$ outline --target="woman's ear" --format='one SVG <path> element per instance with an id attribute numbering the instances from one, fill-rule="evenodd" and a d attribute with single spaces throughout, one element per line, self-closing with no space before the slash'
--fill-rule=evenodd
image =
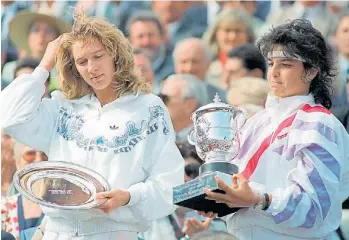
<path id="1" fill-rule="evenodd" d="M 311 68 L 308 75 L 309 79 L 313 80 L 317 75 L 319 73 L 319 69 L 314 67 L 312 68 Z"/>
<path id="2" fill-rule="evenodd" d="M 319 69 L 314 67 L 313 66 L 310 70 L 309 68 L 309 71 L 304 72 L 304 74 L 302 78 L 302 80 L 306 83 L 308 83 L 312 81 L 317 75 L 319 73 Z"/>

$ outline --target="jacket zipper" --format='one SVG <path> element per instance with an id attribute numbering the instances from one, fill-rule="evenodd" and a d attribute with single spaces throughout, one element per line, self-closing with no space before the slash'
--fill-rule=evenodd
<path id="1" fill-rule="evenodd" d="M 276 98 L 277 105 L 276 110 L 277 108 L 276 121 L 276 127 L 274 127 L 271 139 L 270 140 L 269 146 L 270 145 L 271 145 L 274 138 L 275 133 L 279 123 L 279 98 Z"/>

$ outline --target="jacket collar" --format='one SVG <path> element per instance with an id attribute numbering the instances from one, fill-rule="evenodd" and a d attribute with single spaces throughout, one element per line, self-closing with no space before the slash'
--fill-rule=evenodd
<path id="1" fill-rule="evenodd" d="M 298 95 L 284 98 L 276 97 L 271 91 L 268 95 L 267 100 L 265 105 L 265 109 L 273 115 L 277 114 L 278 115 L 288 115 L 301 107 L 305 104 L 315 104 L 314 98 L 313 94 L 305 95 Z"/>

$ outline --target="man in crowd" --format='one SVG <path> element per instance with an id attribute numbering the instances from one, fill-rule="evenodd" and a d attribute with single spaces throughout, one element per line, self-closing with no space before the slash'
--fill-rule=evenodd
<path id="1" fill-rule="evenodd" d="M 206 92 L 206 97 L 207 97 L 205 101 L 207 104 L 212 102 L 214 97 L 217 92 L 222 100 L 222 101 L 226 101 L 226 92 L 214 86 L 207 81 L 206 80 L 206 72 L 210 64 L 210 60 L 211 56 L 209 49 L 205 45 L 201 39 L 195 38 L 190 38 L 183 40 L 177 44 L 173 54 L 174 63 L 175 67 L 175 72 L 178 74 L 190 74 L 194 75 L 201 80 Z"/>
<path id="2" fill-rule="evenodd" d="M 182 141 L 186 140 L 189 132 L 192 127 L 192 121 L 190 118 L 192 113 L 198 108 L 206 104 L 206 95 L 204 87 L 201 82 L 196 76 L 188 74 L 175 74 L 170 76 L 166 79 L 164 83 L 161 91 L 161 95 L 169 111 L 170 115 L 176 135 L 176 141 Z"/>
<path id="3" fill-rule="evenodd" d="M 172 57 L 172 53 L 171 49 L 167 46 L 167 38 L 166 33 L 160 21 L 152 12 L 145 11 L 141 11 L 135 13 L 131 18 L 128 23 L 127 27 L 131 44 L 136 48 L 140 48 L 144 50 L 150 59 L 151 61 L 153 70 L 155 74 L 155 78 L 154 85 L 156 90 L 160 89 L 162 81 L 170 75 L 174 73 Z"/>
<path id="4" fill-rule="evenodd" d="M 265 79 L 267 68 L 267 64 L 264 58 L 261 54 L 259 50 L 252 44 L 245 44 L 235 48 L 228 52 L 228 58 L 223 72 L 223 76 L 221 80 L 226 89 L 229 89 L 231 82 L 240 79 L 244 77 L 252 77 L 261 79 Z"/>

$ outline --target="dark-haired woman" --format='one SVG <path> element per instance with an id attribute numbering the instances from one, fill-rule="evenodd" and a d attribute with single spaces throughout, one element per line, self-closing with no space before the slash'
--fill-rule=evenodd
<path id="1" fill-rule="evenodd" d="M 258 42 L 258 47 L 269 62 L 268 81 L 272 90 L 266 102 L 266 109 L 256 114 L 247 122 L 242 130 L 241 148 L 238 157 L 232 162 L 238 164 L 241 172 L 232 177 L 232 186 L 228 186 L 219 179 L 217 181 L 226 194 L 215 193 L 205 190 L 209 198 L 226 204 L 231 207 L 246 207 L 226 217 L 229 232 L 242 240 L 266 239 L 270 240 L 311 239 L 331 239 L 331 234 L 340 226 L 342 203 L 349 195 L 349 137 L 343 126 L 328 110 L 331 106 L 331 81 L 334 76 L 330 51 L 322 35 L 307 21 L 295 20 L 273 29 Z M 215 213 L 201 213 L 206 216 L 214 217 Z"/>

